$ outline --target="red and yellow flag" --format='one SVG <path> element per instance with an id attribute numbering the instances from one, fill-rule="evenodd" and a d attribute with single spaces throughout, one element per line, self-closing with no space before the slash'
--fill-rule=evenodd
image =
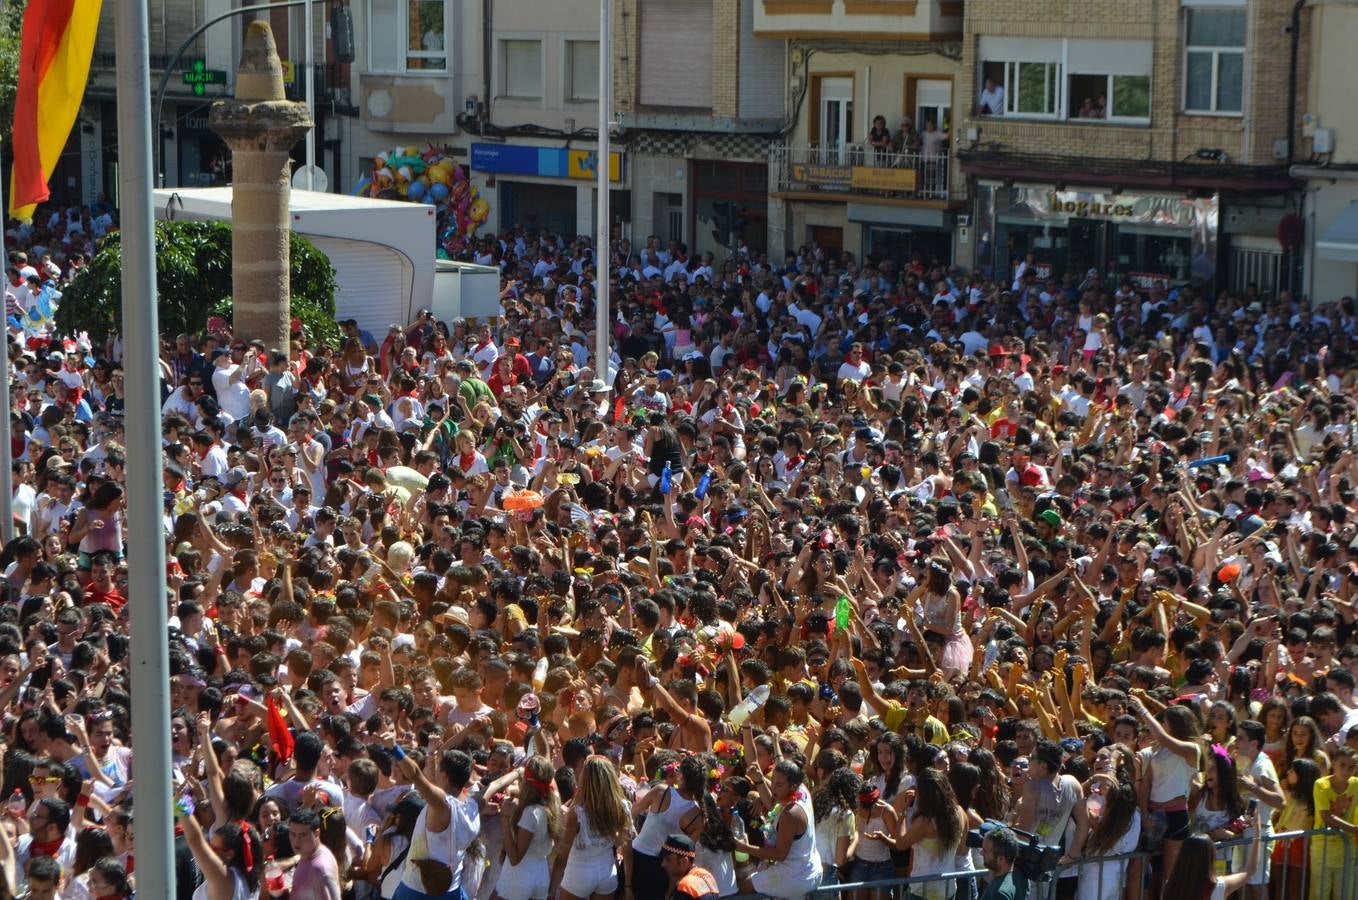
<path id="1" fill-rule="evenodd" d="M 30 219 L 37 204 L 49 198 L 48 182 L 67 141 L 82 102 L 96 36 L 102 0 L 30 0 L 23 18 L 17 92 L 12 133 L 14 160 L 9 198 L 11 216 L 24 220 Z"/>

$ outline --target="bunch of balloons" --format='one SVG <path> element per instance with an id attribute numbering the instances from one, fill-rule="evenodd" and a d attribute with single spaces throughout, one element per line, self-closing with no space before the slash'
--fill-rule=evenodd
<path id="1" fill-rule="evenodd" d="M 465 169 L 453 160 L 451 148 L 437 148 L 432 145 L 422 155 L 415 146 L 396 147 L 375 157 L 373 171 L 362 176 L 353 194 L 359 196 L 424 203 L 438 209 L 439 251 L 441 256 L 451 256 L 463 248 L 479 226 L 485 222 L 489 213 L 489 205 L 471 182 Z"/>

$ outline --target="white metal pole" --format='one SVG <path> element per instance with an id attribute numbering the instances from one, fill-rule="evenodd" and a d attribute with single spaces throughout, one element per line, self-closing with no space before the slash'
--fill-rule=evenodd
<path id="1" fill-rule="evenodd" d="M 302 3 L 304 40 L 303 61 L 304 70 L 303 79 L 306 102 L 311 121 L 315 122 L 314 97 L 314 80 L 312 59 L 313 47 L 313 23 L 312 2 Z M 305 135 L 305 156 L 306 174 L 303 180 L 307 190 L 314 190 L 313 177 L 315 161 L 315 143 L 314 128 L 308 128 Z"/>
<path id="2" fill-rule="evenodd" d="M 148 886 L 159 896 L 175 897 L 175 886 L 167 622 L 162 485 L 161 407 L 153 225 L 151 105 L 148 10 L 144 2 L 122 2 L 115 4 L 118 148 L 121 212 L 122 298 L 126 410 L 126 532 L 129 551 L 130 657 L 132 726 L 141 760 L 135 761 L 138 883 Z"/>
<path id="3" fill-rule="evenodd" d="M 4 320 L 3 338 L 0 342 L 0 381 L 3 385 L 0 389 L 0 545 L 7 545 L 14 536 L 11 434 L 11 412 L 10 405 L 11 383 L 8 377 L 9 368 L 8 347 L 9 332 L 8 323 L 8 305 L 4 304 L 4 311 L 0 315 L 0 320 Z M 5 247 L 5 237 L 3 225 L 6 218 L 3 193 L 3 184 L 0 184 L 0 260 L 7 268 L 8 262 Z M 3 300 L 3 291 L 8 287 L 0 285 L 0 300 Z"/>
<path id="4" fill-rule="evenodd" d="M 609 332 L 611 325 L 609 306 L 610 252 L 610 152 L 609 129 L 612 109 L 611 96 L 611 0 L 600 0 L 600 33 L 598 57 L 598 139 L 596 168 L 597 182 L 596 243 L 596 272 L 597 282 L 595 324 L 596 331 L 595 354 L 596 377 L 611 385 L 609 366 Z"/>

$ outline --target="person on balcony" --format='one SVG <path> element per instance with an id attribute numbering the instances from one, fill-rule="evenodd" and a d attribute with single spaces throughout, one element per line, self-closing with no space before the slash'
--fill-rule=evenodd
<path id="1" fill-rule="evenodd" d="M 911 119 L 902 119 L 898 129 L 893 138 L 893 151 L 899 154 L 911 154 L 918 153 L 920 149 L 920 139 Z"/>
<path id="2" fill-rule="evenodd" d="M 873 120 L 866 142 L 873 151 L 874 159 L 877 165 L 883 165 L 892 150 L 892 137 L 887 127 L 885 117 L 881 115 L 876 115 Z"/>
<path id="3" fill-rule="evenodd" d="M 946 146 L 949 135 L 938 129 L 933 118 L 926 120 L 924 132 L 920 136 L 924 189 L 931 196 L 945 190 Z"/>

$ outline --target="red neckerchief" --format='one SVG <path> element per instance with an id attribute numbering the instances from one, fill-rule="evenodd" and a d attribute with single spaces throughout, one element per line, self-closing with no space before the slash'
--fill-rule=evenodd
<path id="1" fill-rule="evenodd" d="M 459 466 L 465 474 L 475 462 L 475 450 L 470 454 L 459 454 Z"/>
<path id="2" fill-rule="evenodd" d="M 65 837 L 63 836 L 55 840 L 48 842 L 41 842 L 34 839 L 30 845 L 30 857 L 42 856 L 47 857 L 55 857 L 64 842 Z"/>

